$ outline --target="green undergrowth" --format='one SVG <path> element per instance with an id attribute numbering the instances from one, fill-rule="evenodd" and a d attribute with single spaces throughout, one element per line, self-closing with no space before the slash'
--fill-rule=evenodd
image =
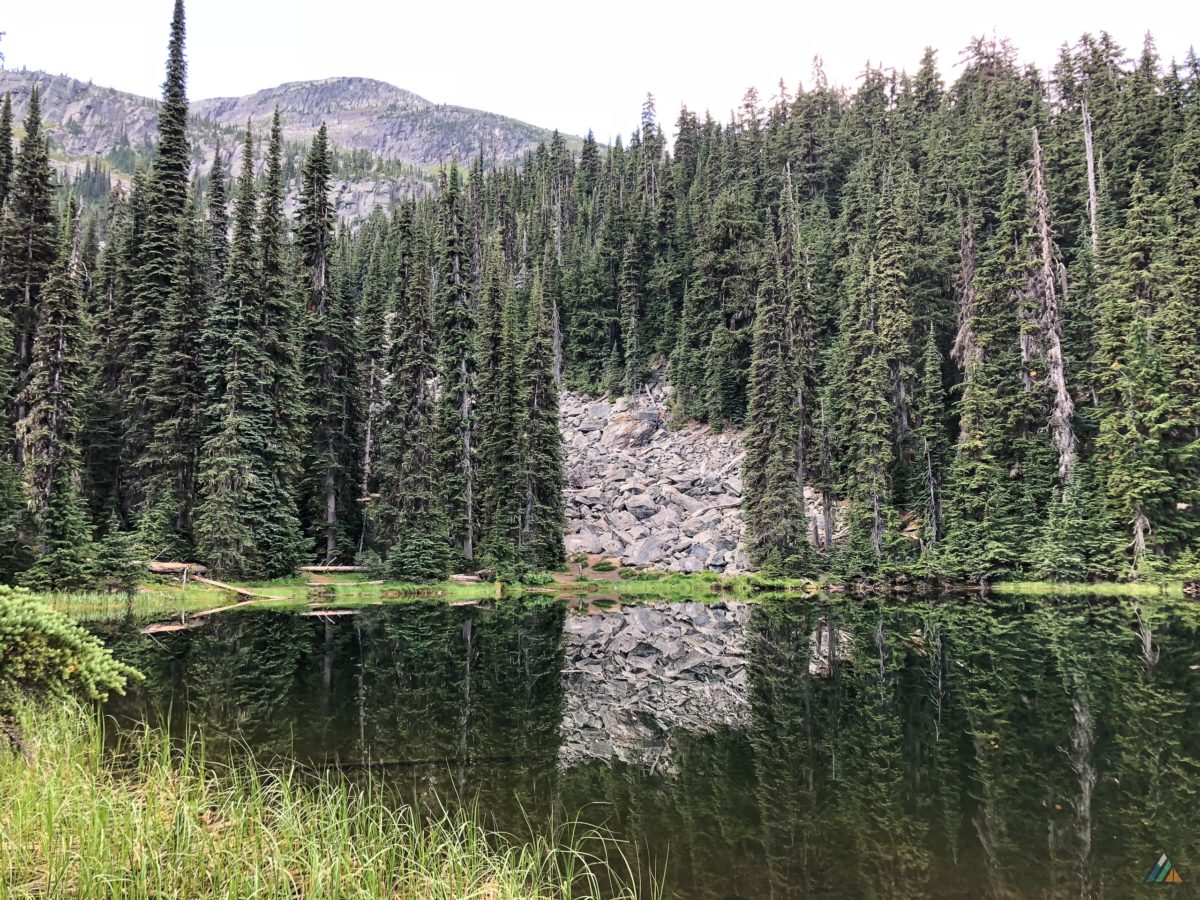
<path id="1" fill-rule="evenodd" d="M 202 743 L 172 743 L 160 730 L 148 728 L 106 743 L 97 711 L 73 704 L 54 704 L 36 709 L 26 704 L 18 713 L 27 753 L 0 750 L 0 880 L 9 898 L 57 897 L 320 898 L 508 898 L 632 897 L 634 880 L 620 844 L 599 832 L 578 824 L 565 825 L 549 838 L 517 838 L 488 832 L 472 814 L 444 813 L 431 819 L 385 802 L 383 785 L 291 770 L 263 770 L 249 760 L 206 760 Z"/>

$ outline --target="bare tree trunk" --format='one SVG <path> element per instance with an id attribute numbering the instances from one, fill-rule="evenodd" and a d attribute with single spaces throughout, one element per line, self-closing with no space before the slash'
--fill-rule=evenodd
<path id="1" fill-rule="evenodd" d="M 326 511 L 325 519 L 326 527 L 326 562 L 332 561 L 336 555 L 337 519 L 337 501 L 336 484 L 332 467 L 327 470 L 325 479 Z"/>
<path id="2" fill-rule="evenodd" d="M 1049 425 L 1053 443 L 1059 455 L 1059 475 L 1064 482 L 1070 478 L 1075 461 L 1076 441 L 1072 423 L 1074 404 L 1066 383 L 1065 364 L 1061 342 L 1063 329 L 1061 311 L 1058 300 L 1057 285 L 1060 272 L 1056 271 L 1052 233 L 1050 223 L 1050 202 L 1044 179 L 1044 167 L 1037 127 L 1032 128 L 1034 159 L 1034 188 L 1040 256 L 1040 268 L 1037 274 L 1039 305 L 1039 321 L 1047 368 L 1047 376 L 1054 396 Z"/>
<path id="3" fill-rule="evenodd" d="M 922 439 L 924 455 L 926 460 L 926 477 L 930 508 L 930 521 L 932 540 L 935 544 L 941 539 L 941 526 L 940 522 L 941 510 L 940 488 L 937 475 L 933 467 L 933 463 L 929 448 L 928 438 L 923 436 Z"/>
<path id="4" fill-rule="evenodd" d="M 1098 230 L 1098 209 L 1096 172 L 1091 118 L 1087 102 L 1083 101 L 1082 106 L 1083 132 L 1087 167 L 1088 189 L 1088 209 L 1091 235 L 1091 246 L 1093 255 L 1098 254 L 1099 245 Z"/>
<path id="5" fill-rule="evenodd" d="M 554 374 L 556 387 L 561 389 L 562 385 L 563 353 L 563 337 L 561 329 L 558 304 L 556 300 L 551 303 L 553 344 Z"/>
<path id="6" fill-rule="evenodd" d="M 960 211 L 960 300 L 957 331 L 951 354 L 965 373 L 973 370 L 983 355 L 973 328 L 976 296 L 975 290 L 976 254 L 973 222 L 969 214 L 964 219 Z"/>

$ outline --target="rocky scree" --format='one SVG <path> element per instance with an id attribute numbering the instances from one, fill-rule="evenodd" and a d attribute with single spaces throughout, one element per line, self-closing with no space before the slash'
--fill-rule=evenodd
<path id="1" fill-rule="evenodd" d="M 564 439 L 567 481 L 564 496 L 567 524 L 566 551 L 618 557 L 622 564 L 676 572 L 736 574 L 748 570 L 749 562 L 742 547 L 741 470 L 743 456 L 740 431 L 715 432 L 707 426 L 694 424 L 674 432 L 666 424 L 669 388 L 661 384 L 645 388 L 637 398 L 595 399 L 564 391 L 560 400 L 560 424 Z"/>

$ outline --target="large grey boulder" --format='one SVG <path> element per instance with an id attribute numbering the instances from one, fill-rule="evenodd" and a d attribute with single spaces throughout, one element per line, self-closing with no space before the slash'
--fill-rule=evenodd
<path id="1" fill-rule="evenodd" d="M 627 511 L 639 520 L 647 519 L 657 513 L 659 508 L 652 498 L 647 494 L 642 493 L 630 496 L 624 502 L 624 506 Z"/>
<path id="2" fill-rule="evenodd" d="M 647 566 L 658 562 L 663 559 L 664 554 L 662 542 L 656 537 L 649 536 L 642 539 L 627 555 L 624 560 L 628 565 L 637 566 Z"/>

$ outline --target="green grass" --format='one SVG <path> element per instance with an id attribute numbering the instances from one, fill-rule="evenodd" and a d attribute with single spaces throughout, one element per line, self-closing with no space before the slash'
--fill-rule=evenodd
<path id="1" fill-rule="evenodd" d="M 299 612 L 309 608 L 351 609 L 374 605 L 433 599 L 456 602 L 495 600 L 495 584 L 489 583 L 463 585 L 451 582 L 429 585 L 402 583 L 368 584 L 366 576 L 348 577 L 341 573 L 335 577 L 340 584 L 310 586 L 303 578 L 230 584 L 281 599 L 274 601 L 257 600 L 241 607 Z M 757 595 L 780 592 L 809 594 L 815 590 L 814 582 L 744 576 L 725 578 L 713 573 L 683 574 L 621 569 L 619 581 L 581 577 L 535 590 L 570 595 L 593 592 L 632 601 L 711 602 L 723 599 L 753 600 Z M 47 594 L 40 598 L 49 605 L 85 624 L 131 622 L 138 625 L 169 620 L 238 603 L 236 594 L 200 584 L 181 585 L 167 581 L 144 584 L 130 602 L 122 595 L 97 593 Z M 1182 597 L 1181 584 L 1004 582 L 991 587 L 997 594 L 1042 597 Z M 504 585 L 504 596 L 518 596 L 528 589 L 520 585 Z"/>
<path id="2" fill-rule="evenodd" d="M 242 759 L 215 766 L 198 742 L 179 746 L 151 728 L 126 739 L 116 752 L 106 748 L 95 710 L 57 705 L 35 711 L 29 705 L 19 711 L 29 758 L 0 746 L 0 881 L 9 897 L 151 897 L 376 898 L 380 897 L 487 898 L 633 897 L 635 880 L 618 843 L 584 826 L 566 826 L 551 840 L 520 841 L 485 831 L 471 815 L 446 813 L 425 822 L 410 809 L 384 803 L 381 783 L 351 783 L 336 777 L 317 778 L 295 771 L 267 772 Z"/>
<path id="3" fill-rule="evenodd" d="M 998 593 L 1034 596 L 1054 596 L 1077 597 L 1081 596 L 1154 598 L 1158 597 L 1179 598 L 1183 596 L 1181 583 L 1152 584 L 1148 583 L 1118 583 L 1112 582 L 1090 583 L 1014 582 L 1002 582 L 992 586 L 991 590 Z"/>
<path id="4" fill-rule="evenodd" d="M 235 602 L 235 597 L 230 593 L 200 586 L 183 587 L 158 584 L 145 585 L 132 597 L 107 593 L 52 593 L 40 595 L 39 599 L 51 607 L 84 623 L 106 623 L 130 620 L 139 623 L 178 618 L 181 613 L 194 613 L 216 608 Z"/>
<path id="5" fill-rule="evenodd" d="M 714 573 L 681 574 L 674 573 L 642 572 L 616 581 L 593 582 L 597 590 L 605 594 L 614 594 L 621 598 L 657 600 L 672 602 L 695 600 L 706 602 L 736 598 L 746 598 L 750 595 L 749 580 L 745 578 L 724 578 Z"/>

